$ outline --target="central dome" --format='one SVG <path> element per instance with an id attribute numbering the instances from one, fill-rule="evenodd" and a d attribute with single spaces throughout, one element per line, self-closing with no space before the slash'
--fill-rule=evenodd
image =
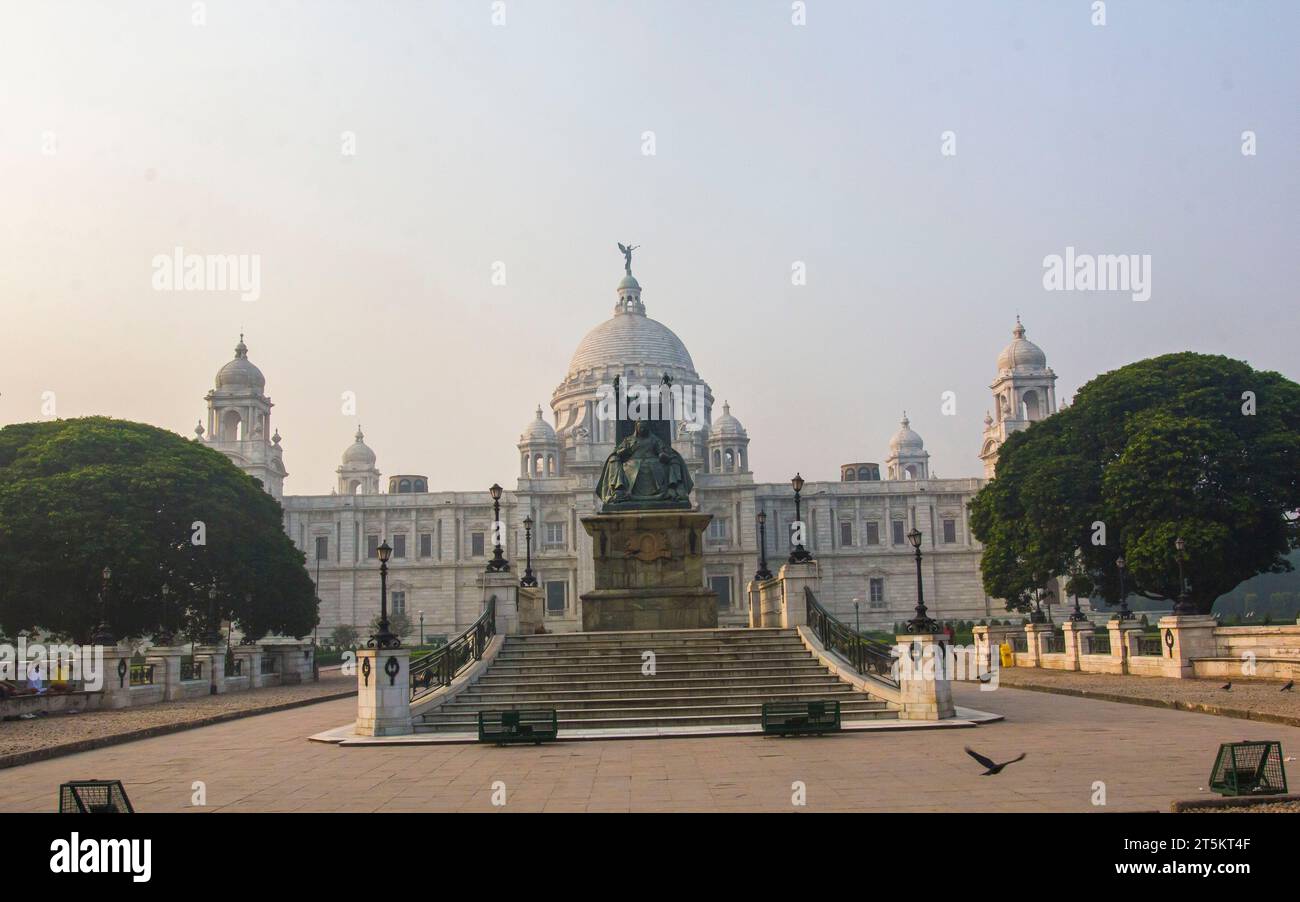
<path id="1" fill-rule="evenodd" d="M 606 368 L 643 367 L 651 370 L 668 369 L 695 371 L 693 362 L 684 344 L 671 329 L 639 312 L 619 312 L 593 329 L 582 339 L 571 360 L 569 371 L 570 375 L 589 370 L 602 370 Z"/>

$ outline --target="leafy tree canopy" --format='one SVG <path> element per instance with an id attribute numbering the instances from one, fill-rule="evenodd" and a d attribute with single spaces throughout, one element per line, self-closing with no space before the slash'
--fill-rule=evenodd
<path id="1" fill-rule="evenodd" d="M 100 417 L 9 425 L 0 432 L 0 629 L 10 632 L 38 627 L 57 635 L 87 640 L 100 618 L 101 570 L 111 568 L 107 602 L 108 621 L 118 637 L 151 635 L 163 628 L 192 636 L 203 631 L 212 605 L 219 619 L 232 619 L 247 636 L 260 637 L 269 633 L 303 636 L 316 624 L 318 602 L 301 553 L 283 532 L 281 505 L 219 452 L 149 425 Z"/>
<path id="2" fill-rule="evenodd" d="M 1191 601 L 1199 612 L 1209 613 L 1216 598 L 1256 574 L 1291 570 L 1287 555 L 1300 545 L 1300 386 L 1280 375 L 1224 357 L 1184 352 L 1144 360 L 1099 376 L 1080 389 L 1072 406 L 1009 437 L 1000 450 L 996 476 L 971 502 L 971 530 L 984 545 L 982 566 L 985 591 L 1014 605 L 1054 576 L 1067 577 L 1071 591 L 1100 595 L 1110 604 L 1119 603 L 1118 557 L 1126 559 L 1126 590 L 1155 600 L 1179 596 L 1176 538 L 1185 539 L 1184 569 Z"/>

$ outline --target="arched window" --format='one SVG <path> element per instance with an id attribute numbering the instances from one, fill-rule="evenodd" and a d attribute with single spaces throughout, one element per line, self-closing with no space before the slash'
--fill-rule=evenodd
<path id="1" fill-rule="evenodd" d="M 844 475 L 844 481 L 855 481 L 857 477 L 856 476 L 856 472 L 851 468 L 845 470 Z"/>
<path id="2" fill-rule="evenodd" d="M 1038 394 L 1032 390 L 1028 390 L 1022 396 L 1022 404 L 1023 418 L 1032 422 L 1038 421 L 1041 417 L 1041 407 Z"/>
<path id="3" fill-rule="evenodd" d="M 904 469 L 904 479 L 909 480 L 913 480 L 917 478 L 917 470 L 915 465 L 907 465 Z"/>
<path id="4" fill-rule="evenodd" d="M 730 449 L 726 449 L 724 457 L 724 469 L 729 472 L 735 469 L 735 463 L 734 452 Z"/>
<path id="5" fill-rule="evenodd" d="M 858 469 L 857 478 L 860 480 L 870 480 L 870 470 L 866 467 L 862 467 Z"/>
<path id="6" fill-rule="evenodd" d="M 546 472 L 547 476 L 555 476 L 556 472 L 555 459 L 554 455 L 548 454 L 546 457 Z"/>
<path id="7" fill-rule="evenodd" d="M 719 450 L 715 449 L 712 454 L 713 469 L 716 473 L 721 471 L 721 453 Z"/>
<path id="8" fill-rule="evenodd" d="M 414 481 L 413 490 L 417 493 L 427 493 L 427 482 L 423 479 L 418 479 Z"/>
<path id="9" fill-rule="evenodd" d="M 533 475 L 540 478 L 545 476 L 545 462 L 542 454 L 536 454 L 533 463 Z"/>
<path id="10" fill-rule="evenodd" d="M 401 493 L 410 493 L 412 488 L 411 480 L 407 479 L 403 479 L 399 481 L 398 492 Z"/>
<path id="11" fill-rule="evenodd" d="M 361 489 L 361 482 L 358 480 L 352 480 L 349 485 L 348 490 L 348 494 L 359 494 Z"/>
<path id="12" fill-rule="evenodd" d="M 242 418 L 237 410 L 229 409 L 222 415 L 221 424 L 221 440 L 226 441 L 239 441 L 243 439 L 243 427 Z"/>

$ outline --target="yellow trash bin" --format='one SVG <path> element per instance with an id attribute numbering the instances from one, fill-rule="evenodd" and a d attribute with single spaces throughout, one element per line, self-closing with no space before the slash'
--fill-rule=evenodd
<path id="1" fill-rule="evenodd" d="M 1010 643 L 1004 643 L 999 646 L 1000 658 L 1002 667 L 1015 667 L 1015 660 L 1014 652 Z"/>

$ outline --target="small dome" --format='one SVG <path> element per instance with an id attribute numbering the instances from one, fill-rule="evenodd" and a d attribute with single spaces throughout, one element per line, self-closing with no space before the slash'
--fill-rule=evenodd
<path id="1" fill-rule="evenodd" d="M 617 287 L 619 291 L 635 289 L 634 290 L 640 291 L 640 285 L 633 275 L 628 274 L 621 280 Z"/>
<path id="2" fill-rule="evenodd" d="M 890 449 L 895 452 L 908 453 L 919 453 L 924 450 L 923 439 L 910 428 L 910 421 L 904 413 L 900 428 L 890 440 Z"/>
<path id="3" fill-rule="evenodd" d="M 1038 370 L 1046 368 L 1046 355 L 1038 346 L 1025 338 L 1025 330 L 1017 315 L 1016 325 L 1013 331 L 1013 340 L 1001 353 L 998 358 L 998 371 L 1033 369 Z"/>
<path id="4" fill-rule="evenodd" d="M 615 314 L 590 331 L 581 341 L 571 360 L 568 370 L 570 378 L 585 370 L 641 366 L 653 372 L 666 369 L 695 373 L 693 362 L 682 341 L 667 327 L 643 314 L 633 313 Z"/>
<path id="5" fill-rule="evenodd" d="M 729 403 L 724 401 L 723 414 L 712 424 L 709 435 L 717 437 L 747 437 L 746 431 L 740 421 L 730 414 Z"/>
<path id="6" fill-rule="evenodd" d="M 521 433 L 519 444 L 552 444 L 558 441 L 554 429 L 544 420 L 541 405 L 536 408 L 536 416 Z"/>
<path id="7" fill-rule="evenodd" d="M 241 333 L 240 340 L 235 349 L 235 357 L 221 368 L 216 376 L 215 385 L 217 390 L 230 390 L 251 389 L 261 394 L 265 387 L 265 379 L 261 371 L 247 357 L 247 349 Z"/>
<path id="8" fill-rule="evenodd" d="M 358 427 L 354 443 L 345 450 L 342 457 L 342 464 L 346 467 L 354 467 L 373 468 L 377 459 L 375 454 L 364 442 L 364 436 L 362 430 Z"/>

